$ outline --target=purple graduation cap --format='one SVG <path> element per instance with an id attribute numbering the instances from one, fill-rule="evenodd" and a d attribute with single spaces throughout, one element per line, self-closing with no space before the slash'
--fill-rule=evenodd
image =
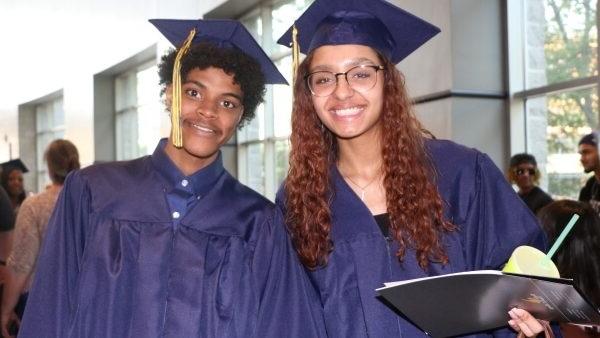
<path id="1" fill-rule="evenodd" d="M 255 60 L 259 63 L 267 84 L 286 84 L 288 83 L 268 56 L 259 45 L 253 37 L 241 23 L 235 20 L 216 19 L 204 20 L 150 19 L 150 21 L 175 47 L 180 48 L 188 36 L 191 30 L 196 29 L 196 34 L 191 42 L 192 45 L 202 42 L 211 42 L 220 47 L 229 48 L 237 48 Z"/>
<path id="2" fill-rule="evenodd" d="M 353 44 L 369 46 L 388 58 L 395 64 L 399 62 L 427 41 L 440 32 L 439 28 L 411 14 L 384 0 L 315 0 L 295 22 L 294 26 L 298 29 L 297 39 L 301 53 L 307 54 L 318 47 L 326 45 L 336 45 Z M 292 47 L 292 34 L 293 26 L 277 42 L 288 47 Z"/>
<path id="3" fill-rule="evenodd" d="M 23 162 L 19 159 L 14 159 L 0 164 L 1 171 L 9 171 L 13 169 L 17 169 L 21 171 L 22 173 L 26 173 L 29 171 L 28 169 Z"/>

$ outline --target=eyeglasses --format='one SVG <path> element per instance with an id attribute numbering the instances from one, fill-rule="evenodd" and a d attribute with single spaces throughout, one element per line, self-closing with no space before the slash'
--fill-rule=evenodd
<path id="1" fill-rule="evenodd" d="M 380 65 L 358 65 L 342 73 L 335 73 L 328 71 L 317 71 L 306 75 L 305 79 L 313 96 L 323 97 L 331 95 L 336 89 L 338 81 L 338 76 L 343 75 L 347 83 L 354 91 L 365 92 L 373 88 L 377 81 L 377 71 L 385 69 Z"/>
<path id="2" fill-rule="evenodd" d="M 536 172 L 536 170 L 534 169 L 516 169 L 515 171 L 516 175 L 521 176 L 527 173 L 531 176 L 534 176 Z"/>

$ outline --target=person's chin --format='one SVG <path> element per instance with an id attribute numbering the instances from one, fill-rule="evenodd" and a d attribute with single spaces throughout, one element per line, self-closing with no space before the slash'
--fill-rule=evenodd
<path id="1" fill-rule="evenodd" d="M 219 149 L 219 147 L 200 147 L 202 148 L 195 147 L 191 147 L 193 148 L 186 148 L 186 151 L 191 155 L 197 158 L 202 159 L 208 159 L 214 156 L 218 153 Z"/>

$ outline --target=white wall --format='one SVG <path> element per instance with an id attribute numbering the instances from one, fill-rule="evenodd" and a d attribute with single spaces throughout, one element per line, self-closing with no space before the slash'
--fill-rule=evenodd
<path id="1" fill-rule="evenodd" d="M 19 154 L 17 118 L 17 106 L 36 99 L 63 88 L 66 126 L 66 137 L 72 140 L 79 148 L 83 164 L 89 164 L 94 160 L 93 147 L 93 75 L 132 56 L 158 41 L 162 41 L 162 46 L 167 45 L 152 25 L 146 21 L 151 18 L 199 18 L 205 12 L 220 4 L 222 0 L 199 1 L 193 0 L 4 0 L 0 3 L 0 45 L 2 49 L 0 56 L 0 134 L 0 162 L 9 158 L 8 146 L 3 135 L 8 135 L 13 158 Z"/>

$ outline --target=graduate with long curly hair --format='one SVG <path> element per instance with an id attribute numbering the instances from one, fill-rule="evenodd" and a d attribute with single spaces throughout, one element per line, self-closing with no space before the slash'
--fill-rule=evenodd
<path id="1" fill-rule="evenodd" d="M 320 297 L 327 334 L 333 337 L 424 337 L 428 336 L 405 318 L 398 315 L 377 298 L 375 289 L 387 282 L 472 270 L 501 268 L 516 247 L 525 244 L 543 248 L 545 238 L 533 215 L 527 210 L 489 157 L 478 151 L 444 140 L 435 140 L 423 127 L 415 117 L 402 74 L 395 68 L 396 64 L 439 32 L 438 28 L 383 0 L 316 0 L 278 42 L 306 54 L 295 75 L 289 174 L 277 197 L 277 203 L 284 212 L 287 226 L 301 261 L 307 269 L 312 283 Z M 506 314 L 506 322 L 522 334 L 533 336 L 542 330 L 540 323 L 524 311 L 516 310 Z M 513 330 L 505 328 L 472 336 L 516 336 Z"/>

